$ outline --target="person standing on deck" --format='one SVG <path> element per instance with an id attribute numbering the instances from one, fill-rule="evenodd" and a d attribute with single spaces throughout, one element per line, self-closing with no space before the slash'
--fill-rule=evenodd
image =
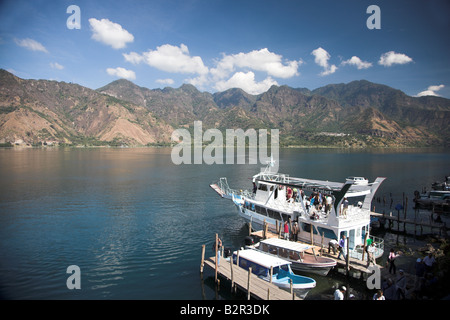
<path id="1" fill-rule="evenodd" d="M 294 222 L 294 225 L 292 229 L 293 241 L 296 242 L 298 241 L 298 234 L 299 230 L 298 223 L 296 222 Z"/>
<path id="2" fill-rule="evenodd" d="M 287 221 L 285 221 L 284 226 L 284 236 L 285 240 L 289 240 L 289 226 Z"/>
<path id="3" fill-rule="evenodd" d="M 345 219 L 347 216 L 347 214 L 349 203 L 346 197 L 344 198 L 343 207 L 342 215 Z"/>
<path id="4" fill-rule="evenodd" d="M 342 237 L 339 242 L 339 254 L 337 258 L 337 259 L 341 259 L 340 258 L 342 254 L 344 260 L 346 260 L 346 236 L 344 235 L 342 235 Z"/>
<path id="5" fill-rule="evenodd" d="M 371 263 L 375 265 L 376 265 L 375 256 L 374 258 L 375 249 L 373 241 L 368 248 L 367 252 L 368 254 L 367 268 Z"/>

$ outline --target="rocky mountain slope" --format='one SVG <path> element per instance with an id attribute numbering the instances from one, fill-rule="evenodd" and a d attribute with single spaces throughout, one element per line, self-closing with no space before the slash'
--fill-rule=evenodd
<path id="1" fill-rule="evenodd" d="M 120 144 L 145 145 L 169 140 L 173 129 L 162 120 L 157 119 L 147 108 L 77 85 L 61 82 L 42 80 L 23 80 L 3 70 L 0 73 L 0 143 L 10 143 L 34 145 L 51 144 L 94 145 L 110 144 L 115 145 Z"/>
<path id="2" fill-rule="evenodd" d="M 150 89 L 138 86 L 128 80 L 117 80 L 95 91 L 75 84 L 43 80 L 25 80 L 18 78 L 4 70 L 0 70 L 0 143 L 23 143 L 32 145 L 47 144 L 100 145 L 106 144 L 149 145 L 170 143 L 173 130 L 180 127 L 192 129 L 194 121 L 201 120 L 204 128 L 233 129 L 279 129 L 281 145 L 317 145 L 346 147 L 387 146 L 449 146 L 450 99 L 435 97 L 411 97 L 396 89 L 362 80 L 343 84 L 333 84 L 312 91 L 303 88 L 296 89 L 285 86 L 272 86 L 265 94 L 251 95 L 240 89 L 231 89 L 213 94 L 198 91 L 194 86 L 185 84 L 178 88 Z"/>

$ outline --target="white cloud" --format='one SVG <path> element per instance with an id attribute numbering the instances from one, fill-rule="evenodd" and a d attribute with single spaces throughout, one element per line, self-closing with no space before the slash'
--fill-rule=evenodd
<path id="1" fill-rule="evenodd" d="M 127 42 L 134 42 L 134 36 L 126 30 L 122 28 L 122 26 L 107 19 L 98 20 L 94 18 L 90 18 L 89 21 L 91 28 L 93 32 L 92 39 L 100 42 L 110 46 L 115 49 L 120 49 L 125 47 Z"/>
<path id="2" fill-rule="evenodd" d="M 352 56 L 352 58 L 344 61 L 343 60 L 342 65 L 351 65 L 356 66 L 358 70 L 371 68 L 370 67 L 372 66 L 372 63 L 364 61 L 362 61 L 359 57 L 355 56 Z"/>
<path id="3" fill-rule="evenodd" d="M 136 76 L 134 71 L 125 69 L 126 68 L 118 67 L 116 68 L 107 68 L 106 70 L 108 74 L 114 76 L 125 79 L 132 80 L 136 79 Z"/>
<path id="4" fill-rule="evenodd" d="M 404 54 L 400 53 L 397 53 L 393 51 L 389 51 L 381 55 L 380 59 L 378 62 L 378 64 L 388 67 L 389 67 L 395 64 L 404 64 L 409 63 L 413 61 L 413 59 Z"/>
<path id="5" fill-rule="evenodd" d="M 60 65 L 60 64 L 56 62 L 52 63 L 54 62 L 50 63 L 50 66 L 51 68 L 60 70 L 64 69 L 64 66 Z"/>
<path id="6" fill-rule="evenodd" d="M 32 39 L 28 38 L 24 39 L 14 39 L 14 40 L 16 43 L 18 45 L 32 51 L 39 51 L 43 52 L 48 53 L 47 49 L 40 43 Z"/>
<path id="7" fill-rule="evenodd" d="M 167 44 L 160 46 L 155 50 L 150 50 L 139 55 L 138 53 L 134 52 L 123 55 L 126 61 L 136 64 L 143 62 L 160 70 L 173 73 L 183 73 L 206 74 L 209 70 L 203 63 L 201 57 L 197 56 L 190 56 L 189 51 L 187 46 L 182 43 L 179 47 Z"/>
<path id="8" fill-rule="evenodd" d="M 259 50 L 255 50 L 248 53 L 241 53 L 230 55 L 224 55 L 221 60 L 218 60 L 217 67 L 211 70 L 211 74 L 218 79 L 223 78 L 227 76 L 238 68 L 247 68 L 252 70 L 266 72 L 268 75 L 281 78 L 290 78 L 299 75 L 298 71 L 298 67 L 302 64 L 302 60 L 296 61 L 284 61 L 283 64 L 282 56 L 275 53 L 271 52 L 266 48 Z"/>
<path id="9" fill-rule="evenodd" d="M 219 81 L 215 84 L 215 88 L 219 91 L 224 91 L 231 88 L 240 88 L 250 94 L 258 94 L 262 93 L 266 91 L 273 85 L 277 85 L 279 84 L 270 77 L 260 82 L 255 82 L 255 74 L 250 71 L 246 73 L 242 72 L 237 72 L 229 79 L 225 81 Z"/>
<path id="10" fill-rule="evenodd" d="M 311 54 L 315 56 L 315 63 L 324 68 L 324 71 L 319 74 L 323 76 L 328 75 L 334 73 L 337 69 L 338 68 L 334 65 L 329 65 L 328 62 L 329 58 L 330 60 L 330 55 L 327 51 L 320 47 L 311 52 Z"/>
<path id="11" fill-rule="evenodd" d="M 167 79 L 157 79 L 156 82 L 161 84 L 170 85 L 174 84 L 174 80 L 169 78 Z"/>
<path id="12" fill-rule="evenodd" d="M 428 89 L 417 94 L 416 97 L 427 96 L 440 96 L 434 91 L 438 91 L 441 89 L 445 87 L 442 83 L 441 85 L 429 86 Z"/>
<path id="13" fill-rule="evenodd" d="M 138 64 L 144 60 L 143 56 L 142 56 L 135 52 L 131 52 L 128 54 L 124 53 L 123 55 L 126 61 L 131 63 L 134 64 Z"/>

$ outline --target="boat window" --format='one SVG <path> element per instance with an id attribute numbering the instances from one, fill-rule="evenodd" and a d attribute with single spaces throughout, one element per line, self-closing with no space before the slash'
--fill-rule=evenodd
<path id="1" fill-rule="evenodd" d="M 290 216 L 286 214 L 282 213 L 283 222 L 284 221 L 289 221 Z"/>
<path id="2" fill-rule="evenodd" d="M 261 243 L 260 248 L 262 251 L 266 252 L 270 251 L 268 249 L 268 245 L 264 243 Z"/>
<path id="3" fill-rule="evenodd" d="M 279 256 L 284 258 L 288 258 L 289 251 L 285 249 L 281 248 L 279 248 L 278 252 Z"/>
<path id="4" fill-rule="evenodd" d="M 248 262 L 247 260 L 240 257 L 239 260 L 239 266 L 245 269 L 249 268 L 248 267 Z"/>
<path id="5" fill-rule="evenodd" d="M 263 207 L 256 205 L 255 208 L 256 208 L 256 212 L 265 216 L 267 216 L 266 209 L 267 208 Z"/>
<path id="6" fill-rule="evenodd" d="M 291 251 L 289 255 L 289 259 L 294 260 L 299 260 L 300 258 L 298 252 L 292 251 Z"/>
<path id="7" fill-rule="evenodd" d="M 267 185 L 265 184 L 259 184 L 259 185 L 258 189 L 263 191 L 267 191 Z"/>
<path id="8" fill-rule="evenodd" d="M 336 239 L 337 241 L 337 237 L 335 233 L 335 232 L 329 229 L 321 227 L 317 227 L 318 231 L 320 235 L 324 234 L 324 237 L 327 238 L 332 239 Z"/>
<path id="9" fill-rule="evenodd" d="M 279 212 L 269 209 L 268 210 L 268 215 L 269 217 L 277 220 L 281 220 L 281 218 Z"/>
<path id="10" fill-rule="evenodd" d="M 269 247 L 268 253 L 269 252 L 270 254 L 277 255 L 278 253 L 278 251 L 276 247 Z"/>
<path id="11" fill-rule="evenodd" d="M 286 265 L 284 265 L 280 266 L 281 269 L 288 272 L 289 270 L 287 263 Z"/>
<path id="12" fill-rule="evenodd" d="M 309 224 L 301 222 L 300 224 L 303 231 L 310 233 L 311 231 L 311 224 Z M 313 233 L 316 234 L 318 233 L 316 228 L 313 227 Z"/>

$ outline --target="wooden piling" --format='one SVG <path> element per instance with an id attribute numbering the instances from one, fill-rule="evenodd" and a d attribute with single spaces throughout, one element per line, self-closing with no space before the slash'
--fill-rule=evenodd
<path id="1" fill-rule="evenodd" d="M 271 266 L 270 269 L 270 283 L 272 283 L 273 270 L 273 266 Z"/>
<path id="2" fill-rule="evenodd" d="M 350 271 L 349 264 L 349 238 L 347 237 L 346 239 L 347 243 L 347 247 L 346 262 L 346 274 L 348 277 L 349 273 L 349 269 Z"/>
<path id="3" fill-rule="evenodd" d="M 294 280 L 290 279 L 290 292 L 292 296 L 292 300 L 296 300 L 295 299 L 293 288 L 293 281 Z"/>
<path id="4" fill-rule="evenodd" d="M 365 233 L 364 242 L 363 248 L 362 259 L 360 260 L 364 261 L 364 258 L 366 250 L 367 243 L 368 231 Z"/>
<path id="5" fill-rule="evenodd" d="M 264 219 L 263 224 L 263 232 L 262 236 L 263 234 L 263 239 L 266 239 L 267 230 L 267 226 L 266 219 Z"/>
<path id="6" fill-rule="evenodd" d="M 320 258 L 322 255 L 322 253 L 324 249 L 323 245 L 324 239 L 324 231 L 322 234 L 321 243 Z"/>
<path id="7" fill-rule="evenodd" d="M 218 270 L 218 235 L 216 232 L 215 239 L 215 282 L 217 285 L 218 276 L 217 278 Z"/>
<path id="8" fill-rule="evenodd" d="M 202 256 L 201 261 L 200 272 L 203 273 L 204 264 L 205 258 L 204 260 L 205 254 L 205 245 L 202 245 L 202 254 L 201 258 Z"/>
<path id="9" fill-rule="evenodd" d="M 234 285 L 233 269 L 233 258 L 231 255 L 230 260 L 230 270 L 231 286 L 231 290 L 233 293 Z"/>
<path id="10" fill-rule="evenodd" d="M 247 292 L 247 300 L 250 300 L 250 296 L 251 290 L 250 292 L 251 278 L 252 269 L 253 268 L 249 267 L 248 271 L 248 275 Z"/>

